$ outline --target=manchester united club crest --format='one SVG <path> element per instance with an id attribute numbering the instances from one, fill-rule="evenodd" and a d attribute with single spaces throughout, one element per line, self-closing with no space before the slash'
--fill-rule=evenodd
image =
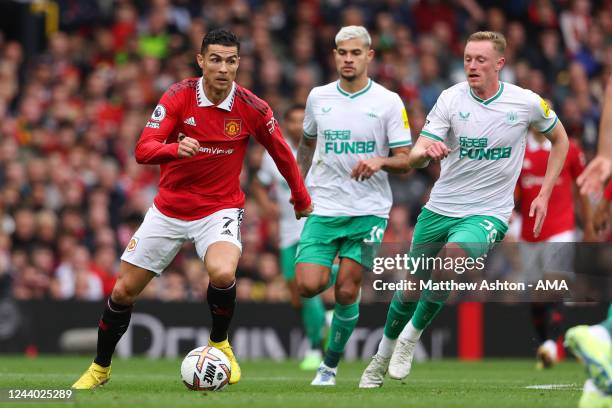
<path id="1" fill-rule="evenodd" d="M 237 136 L 241 133 L 241 119 L 225 119 L 224 126 L 224 134 L 229 137 L 233 138 Z"/>
<path id="2" fill-rule="evenodd" d="M 134 251 L 138 243 L 138 238 L 134 237 L 129 241 L 129 242 L 126 249 L 128 253 Z"/>

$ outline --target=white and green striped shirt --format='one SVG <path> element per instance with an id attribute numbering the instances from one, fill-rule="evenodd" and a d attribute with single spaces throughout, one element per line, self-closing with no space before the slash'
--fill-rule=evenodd
<path id="1" fill-rule="evenodd" d="M 376 157 L 388 157 L 391 148 L 411 145 L 411 138 L 407 114 L 399 95 L 370 80 L 362 90 L 351 94 L 341 89 L 339 81 L 315 88 L 310 93 L 307 100 L 304 124 L 304 137 L 317 139 L 317 145 L 307 184 L 314 203 L 314 214 L 325 216 L 350 216 L 373 215 L 387 218 L 392 204 L 392 196 L 387 173 L 381 170 L 368 180 L 358 181 L 351 179 L 351 171 L 360 160 Z"/>
<path id="2" fill-rule="evenodd" d="M 555 112 L 549 108 L 545 101 L 533 92 L 508 83 L 500 82 L 498 93 L 485 101 L 473 93 L 467 82 L 462 82 L 444 91 L 427 117 L 421 136 L 444 142 L 451 150 L 450 155 L 441 162 L 441 174 L 434 186 L 426 207 L 432 211 L 449 217 L 463 217 L 473 215 L 485 215 L 494 216 L 507 223 L 514 205 L 513 194 L 517 179 L 520 173 L 525 150 L 527 130 L 531 126 L 544 133 L 551 132 L 558 122 Z"/>

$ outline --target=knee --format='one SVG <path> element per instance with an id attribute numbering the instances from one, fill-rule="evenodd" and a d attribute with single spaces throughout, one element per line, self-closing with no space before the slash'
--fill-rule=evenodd
<path id="1" fill-rule="evenodd" d="M 296 281 L 298 292 L 301 297 L 311 298 L 322 292 L 326 287 L 329 277 L 329 273 L 326 273 L 323 267 L 312 268 L 311 266 L 302 264 L 296 264 Z"/>
<path id="2" fill-rule="evenodd" d="M 232 285 L 235 280 L 235 276 L 238 259 L 234 261 L 216 253 L 214 254 L 207 254 L 205 261 L 205 266 L 208 272 L 210 279 L 210 283 L 217 288 L 226 288 Z"/>
<path id="3" fill-rule="evenodd" d="M 344 285 L 336 288 L 335 295 L 336 299 L 336 303 L 343 305 L 347 305 L 352 304 L 356 302 L 359 295 L 359 286 L 350 284 L 351 285 Z"/>
<path id="4" fill-rule="evenodd" d="M 235 271 L 228 269 L 217 269 L 219 270 L 211 271 L 209 270 L 210 279 L 210 283 L 214 286 L 218 288 L 226 288 L 230 286 L 234 283 L 235 279 Z"/>
<path id="5" fill-rule="evenodd" d="M 352 274 L 351 276 L 347 275 L 340 277 L 336 284 L 335 289 L 335 293 L 336 303 L 344 305 L 348 305 L 356 302 L 360 292 L 361 284 L 362 279 L 360 274 Z"/>
<path id="6" fill-rule="evenodd" d="M 298 280 L 297 284 L 299 295 L 302 297 L 310 298 L 315 296 L 321 292 L 323 288 L 318 282 L 311 280 Z"/>
<path id="7" fill-rule="evenodd" d="M 132 288 L 125 284 L 122 280 L 118 280 L 113 289 L 111 295 L 111 299 L 116 303 L 123 305 L 130 305 L 134 303 L 139 293 L 136 289 Z"/>

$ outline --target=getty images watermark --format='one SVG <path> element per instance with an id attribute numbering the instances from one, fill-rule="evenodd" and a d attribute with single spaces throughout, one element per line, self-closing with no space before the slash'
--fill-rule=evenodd
<path id="1" fill-rule="evenodd" d="M 425 279 L 412 280 L 404 279 L 393 282 L 386 282 L 380 278 L 373 281 L 373 288 L 378 291 L 393 290 L 406 290 L 413 291 L 417 290 L 470 291 L 525 291 L 532 288 L 536 290 L 562 290 L 569 291 L 566 279 L 541 279 L 534 283 L 518 282 L 497 279 L 492 281 L 483 278 L 478 282 L 464 282 L 453 279 L 443 279 L 439 280 Z M 470 257 L 444 257 L 436 256 L 430 257 L 422 255 L 416 256 L 410 256 L 406 254 L 397 254 L 392 257 L 374 257 L 373 262 L 372 273 L 379 275 L 387 271 L 404 271 L 414 276 L 419 271 L 443 271 L 461 275 L 467 271 L 485 271 L 486 262 L 486 255 L 474 258 Z"/>
<path id="2" fill-rule="evenodd" d="M 443 243 L 416 245 L 410 247 L 410 243 L 386 243 L 376 247 L 365 248 L 363 262 L 371 272 L 365 275 L 366 290 L 374 300 L 388 301 L 394 291 L 403 291 L 405 299 L 418 299 L 422 293 L 439 292 L 451 292 L 452 300 L 466 301 L 521 302 L 546 301 L 558 301 L 595 302 L 612 300 L 612 244 L 572 243 L 513 243 L 496 244 L 492 249 L 485 243 L 464 244 L 455 248 L 446 248 Z"/>

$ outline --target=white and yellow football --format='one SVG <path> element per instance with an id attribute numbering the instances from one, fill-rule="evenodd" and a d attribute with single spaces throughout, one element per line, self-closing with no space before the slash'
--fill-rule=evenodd
<path id="1" fill-rule="evenodd" d="M 231 370 L 231 366 L 229 361 L 223 352 L 214 347 L 208 346 L 201 346 L 190 351 L 183 360 L 181 366 L 181 374 L 182 380 L 186 387 L 192 390 L 199 391 L 219 391 L 225 388 L 229 382 Z"/>

